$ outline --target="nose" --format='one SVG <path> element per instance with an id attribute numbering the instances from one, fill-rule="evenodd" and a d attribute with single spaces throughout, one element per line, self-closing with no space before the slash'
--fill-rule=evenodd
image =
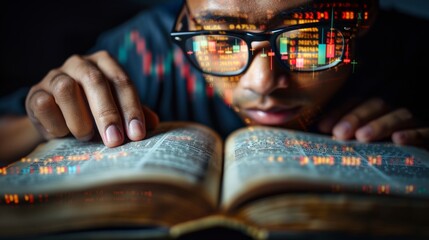
<path id="1" fill-rule="evenodd" d="M 252 42 L 252 51 L 255 55 L 249 67 L 245 73 L 241 78 L 239 83 L 244 88 L 260 95 L 267 95 L 277 89 L 282 88 L 288 88 L 287 74 L 284 74 L 281 70 L 273 56 L 274 53 L 271 49 L 270 45 L 268 41 L 264 41 L 262 42 Z"/>

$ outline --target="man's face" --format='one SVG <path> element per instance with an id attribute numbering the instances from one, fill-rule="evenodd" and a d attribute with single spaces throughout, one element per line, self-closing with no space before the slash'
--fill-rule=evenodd
<path id="1" fill-rule="evenodd" d="M 338 90 L 350 74 L 351 64 L 341 64 L 323 71 L 292 72 L 282 66 L 272 57 L 266 57 L 271 48 L 269 42 L 263 41 L 261 42 L 253 42 L 251 46 L 254 57 L 247 70 L 240 75 L 232 77 L 221 77 L 209 75 L 205 75 L 207 81 L 212 84 L 224 99 L 243 119 L 248 124 L 256 124 L 269 125 L 293 128 L 304 128 Z M 214 26 L 223 30 L 231 30 L 231 26 L 235 25 L 235 31 L 259 32 L 272 30 L 284 26 L 291 26 L 298 23 L 283 20 L 280 13 L 311 3 L 307 0 L 277 0 L 271 1 L 249 0 L 188 0 L 189 12 L 196 18 L 200 25 L 189 25 L 190 31 L 201 30 L 201 26 L 206 27 Z"/>

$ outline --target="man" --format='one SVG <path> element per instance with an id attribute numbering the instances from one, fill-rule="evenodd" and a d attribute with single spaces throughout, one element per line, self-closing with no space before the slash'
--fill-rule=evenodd
<path id="1" fill-rule="evenodd" d="M 392 108 L 383 99 L 375 97 L 364 100 L 347 95 L 343 107 L 328 109 L 334 98 L 348 82 L 356 66 L 355 46 L 360 37 L 369 27 L 375 16 L 377 1 L 319 1 L 297 0 L 291 1 L 187 0 L 176 16 L 165 10 L 155 10 L 144 13 L 126 24 L 103 35 L 91 54 L 84 56 L 75 55 L 66 60 L 62 66 L 49 72 L 43 80 L 31 88 L 26 99 L 26 110 L 31 121 L 23 119 L 25 128 L 32 129 L 27 146 L 33 146 L 44 139 L 66 136 L 70 134 L 81 140 L 88 140 L 99 134 L 105 145 L 111 147 L 119 146 L 129 139 L 133 141 L 144 139 L 148 130 L 156 126 L 159 116 L 161 120 L 189 120 L 201 122 L 215 128 L 223 136 L 245 124 L 260 124 L 328 133 L 339 139 L 355 139 L 365 142 L 389 139 L 398 144 L 421 145 L 429 139 L 429 128 L 421 124 L 407 108 Z M 177 45 L 173 44 L 166 32 L 172 29 L 171 38 Z"/>

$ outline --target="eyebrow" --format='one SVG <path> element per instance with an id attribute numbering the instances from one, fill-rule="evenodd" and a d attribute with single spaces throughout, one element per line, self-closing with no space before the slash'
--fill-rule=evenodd
<path id="1" fill-rule="evenodd" d="M 206 21 L 213 21 L 217 23 L 240 23 L 244 24 L 249 23 L 248 18 L 242 15 L 247 15 L 251 13 L 235 14 L 238 15 L 233 17 L 231 13 L 227 13 L 220 11 L 210 11 L 206 10 L 198 14 L 195 19 L 198 24 L 202 24 Z M 298 13 L 302 13 L 306 11 L 311 11 L 316 9 L 309 4 L 306 4 L 301 6 L 290 9 L 285 9 L 279 12 L 265 22 L 266 28 L 276 27 L 283 24 L 284 19 L 293 19 L 293 14 Z M 261 19 L 262 21 L 258 21 L 251 24 L 263 24 L 261 23 L 267 19 Z"/>
<path id="2" fill-rule="evenodd" d="M 200 11 L 193 19 L 196 24 L 201 26 L 215 24 L 241 24 L 256 25 L 258 29 L 263 31 L 270 30 L 287 26 L 295 26 L 303 24 L 317 22 L 322 24 L 325 23 L 341 22 L 355 25 L 357 24 L 361 25 L 367 22 L 372 2 L 366 1 L 359 1 L 333 0 L 326 3 L 317 1 L 309 1 L 293 6 L 285 7 L 281 10 L 276 12 L 270 16 L 268 11 L 266 11 L 266 19 L 261 11 L 261 18 L 256 18 L 253 22 L 249 21 L 249 17 L 256 12 L 249 11 L 247 12 L 228 12 L 221 8 L 210 10 Z"/>
<path id="3" fill-rule="evenodd" d="M 241 21 L 246 22 L 248 21 L 246 17 L 240 16 L 231 16 L 231 14 L 226 14 L 219 11 L 220 12 L 212 11 L 204 11 L 195 18 L 198 20 L 214 20 L 216 21 L 229 23 L 230 22 Z"/>

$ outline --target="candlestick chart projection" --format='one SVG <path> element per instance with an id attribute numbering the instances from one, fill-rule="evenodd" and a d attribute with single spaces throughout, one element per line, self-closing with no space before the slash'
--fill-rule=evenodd
<path id="1" fill-rule="evenodd" d="M 141 63 L 140 69 L 143 76 L 152 78 L 159 82 L 162 82 L 166 76 L 171 76 L 175 70 L 178 76 L 186 82 L 186 88 L 187 92 L 191 97 L 196 94 L 203 93 L 212 98 L 215 93 L 211 84 L 204 84 L 204 80 L 197 77 L 191 70 L 191 66 L 188 62 L 184 60 L 184 56 L 180 49 L 174 48 L 163 53 L 158 52 L 154 49 L 150 49 L 147 45 L 147 41 L 144 36 L 142 36 L 138 30 L 134 30 L 124 35 L 123 43 L 118 50 L 118 61 L 121 63 L 125 63 L 132 52 L 139 56 Z"/>

